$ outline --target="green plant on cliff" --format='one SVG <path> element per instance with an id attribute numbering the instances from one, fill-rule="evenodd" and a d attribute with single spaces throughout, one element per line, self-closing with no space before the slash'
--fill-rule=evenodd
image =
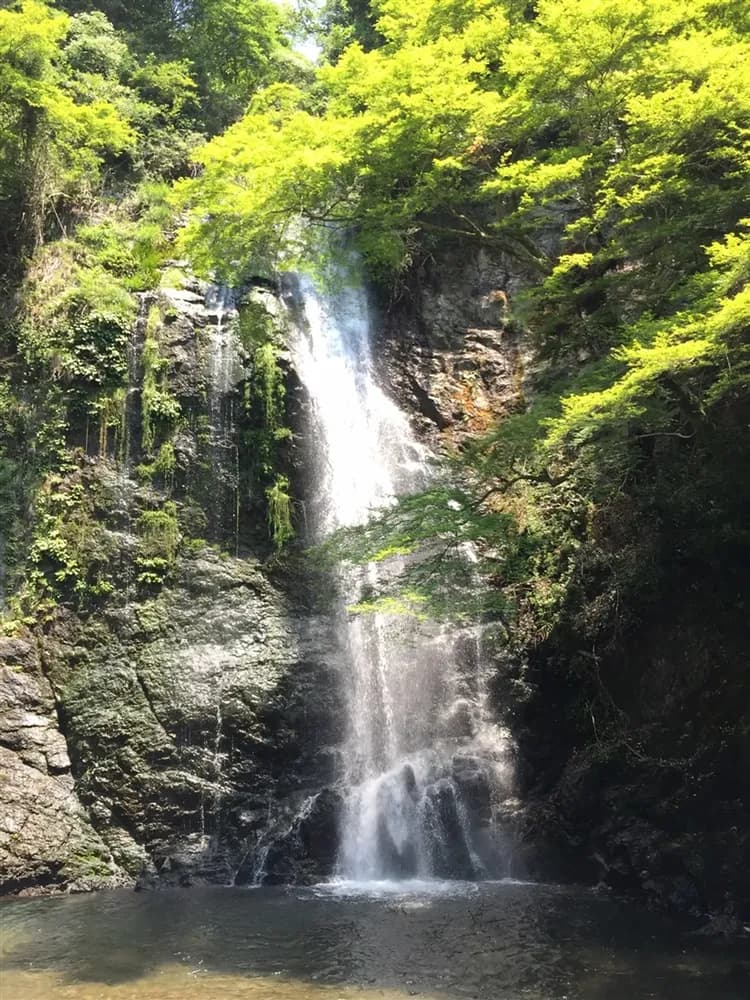
<path id="1" fill-rule="evenodd" d="M 285 544 L 293 538 L 295 533 L 292 523 L 291 508 L 291 502 L 288 477 L 282 474 L 277 474 L 271 486 L 266 489 L 265 494 L 267 502 L 269 530 L 275 547 L 277 551 L 281 550 Z"/>
<path id="2" fill-rule="evenodd" d="M 139 543 L 136 565 L 139 583 L 149 585 L 161 585 L 168 580 L 174 569 L 181 539 L 181 533 L 177 517 L 177 509 L 174 502 L 168 500 L 160 509 L 143 512 L 138 519 L 137 528 Z"/>
<path id="3" fill-rule="evenodd" d="M 45 369 L 66 387 L 72 405 L 86 411 L 101 394 L 108 394 L 121 383 L 126 372 L 125 345 L 136 314 L 136 301 L 126 289 L 103 268 L 81 266 L 76 260 L 73 245 L 60 241 L 39 253 L 24 290 L 24 308 L 18 328 L 18 344 L 26 364 L 32 368 Z"/>
<path id="4" fill-rule="evenodd" d="M 174 485 L 174 477 L 177 466 L 177 457 L 174 445 L 170 439 L 161 444 L 152 462 L 141 463 L 135 470 L 138 477 L 143 480 L 150 481 L 159 476 L 170 492 Z"/>
<path id="5" fill-rule="evenodd" d="M 95 491 L 85 471 L 79 470 L 64 477 L 57 475 L 48 476 L 37 494 L 33 532 L 28 555 L 28 570 L 21 586 L 10 602 L 8 623 L 21 621 L 32 624 L 43 619 L 62 603 L 81 609 L 88 609 L 98 600 L 111 594 L 115 587 L 115 558 L 120 550 L 115 538 L 101 522 Z"/>
<path id="6" fill-rule="evenodd" d="M 98 399 L 96 409 L 99 425 L 99 440 L 98 453 L 100 458 L 106 457 L 110 451 L 110 439 L 114 438 L 111 451 L 120 461 L 123 457 L 127 436 L 126 417 L 127 390 L 123 387 L 119 387 L 108 396 Z"/>
<path id="7" fill-rule="evenodd" d="M 286 425 L 286 394 L 284 374 L 280 364 L 276 332 L 270 317 L 262 310 L 254 310 L 251 323 L 246 320 L 240 326 L 247 346 L 251 349 L 251 370 L 245 389 L 245 410 L 247 425 L 243 436 L 244 446 L 249 451 L 254 485 L 264 496 L 270 536 L 277 551 L 281 550 L 294 536 L 288 478 L 280 469 L 282 443 L 290 438 L 292 432 Z"/>
<path id="8" fill-rule="evenodd" d="M 172 210 L 167 202 L 168 186 L 162 181 L 149 180 L 138 184 L 116 207 L 108 207 L 105 212 L 99 211 L 94 219 L 83 223 L 76 228 L 74 237 L 77 256 L 82 263 L 105 270 L 129 290 L 138 291 L 151 289 L 160 284 L 161 269 L 170 247 L 170 231 L 173 224 Z"/>
<path id="9" fill-rule="evenodd" d="M 159 333 L 162 323 L 161 309 L 155 304 L 150 307 L 146 320 L 141 361 L 143 372 L 141 395 L 141 447 L 145 453 L 150 453 L 154 450 L 157 426 L 163 430 L 169 430 L 180 415 L 180 405 L 169 390 L 167 375 L 168 362 L 162 355 L 159 342 Z"/>

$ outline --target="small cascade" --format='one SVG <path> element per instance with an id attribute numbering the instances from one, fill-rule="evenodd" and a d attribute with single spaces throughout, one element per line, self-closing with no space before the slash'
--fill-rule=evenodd
<path id="1" fill-rule="evenodd" d="M 215 723 L 216 727 L 213 745 L 213 758 L 212 763 L 214 775 L 215 790 L 213 800 L 213 811 L 219 823 L 221 810 L 223 769 L 227 755 L 222 748 L 224 736 L 224 726 L 222 708 L 222 701 L 224 694 L 223 673 L 219 672 L 217 686 L 215 710 Z"/>
<path id="2" fill-rule="evenodd" d="M 142 367 L 141 356 L 149 310 L 154 299 L 148 294 L 140 294 L 139 299 L 139 309 L 136 323 L 132 326 L 126 347 L 127 383 L 125 394 L 123 419 L 124 439 L 121 443 L 121 457 L 125 472 L 129 473 L 140 448 L 142 415 L 141 410 Z"/>
<path id="3" fill-rule="evenodd" d="M 209 506 L 209 527 L 212 537 L 233 542 L 235 555 L 238 547 L 239 513 L 239 456 L 236 421 L 236 388 L 242 377 L 236 328 L 237 312 L 234 292 L 226 286 L 210 285 L 206 293 L 206 310 L 210 324 L 210 335 L 208 347 L 206 392 L 209 423 L 209 458 L 211 469 L 211 494 Z"/>
<path id="4" fill-rule="evenodd" d="M 404 615 L 349 613 L 347 608 L 378 587 L 384 573 L 397 573 L 402 565 L 395 559 L 340 571 L 339 633 L 349 661 L 343 676 L 347 716 L 338 871 L 340 877 L 361 882 L 397 878 L 478 878 L 490 873 L 505 874 L 504 861 L 489 834 L 500 761 L 507 759 L 507 739 L 486 720 L 486 690 L 477 656 L 467 657 L 454 636 L 435 625 L 422 624 Z M 291 347 L 295 368 L 310 398 L 312 455 L 317 489 L 307 503 L 312 535 L 321 539 L 336 529 L 365 523 L 374 511 L 394 503 L 398 495 L 419 490 L 430 481 L 430 455 L 414 437 L 405 415 L 378 385 L 372 357 L 370 313 L 364 288 L 349 285 L 339 273 L 329 282 L 335 290 L 323 294 L 308 277 L 295 278 L 286 291 L 291 310 L 298 315 L 297 334 Z"/>

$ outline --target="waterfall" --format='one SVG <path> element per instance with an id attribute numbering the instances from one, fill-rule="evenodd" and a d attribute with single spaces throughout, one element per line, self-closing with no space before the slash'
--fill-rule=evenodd
<path id="1" fill-rule="evenodd" d="M 502 735 L 480 759 L 475 753 L 485 736 L 467 704 L 466 667 L 448 630 L 401 614 L 355 614 L 345 610 L 378 585 L 381 574 L 400 569 L 391 561 L 340 570 L 338 623 L 348 662 L 342 679 L 348 716 L 341 784 L 345 799 L 339 851 L 339 876 L 357 881 L 418 877 L 473 878 L 486 874 L 489 865 L 487 843 L 476 831 L 490 824 L 490 790 L 505 753 Z M 294 365 L 311 403 L 310 427 L 315 483 L 309 503 L 313 533 L 320 539 L 336 529 L 364 524 L 373 511 L 393 503 L 398 495 L 423 489 L 429 479 L 429 453 L 415 438 L 405 415 L 378 383 L 371 349 L 371 323 L 366 292 L 337 275 L 325 294 L 306 276 L 293 278 L 287 297 L 297 314 L 297 330 L 290 346 Z M 467 695 L 476 702 L 480 695 L 475 686 Z"/>

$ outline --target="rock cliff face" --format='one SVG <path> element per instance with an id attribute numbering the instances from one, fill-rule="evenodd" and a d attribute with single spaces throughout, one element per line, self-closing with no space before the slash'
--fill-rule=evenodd
<path id="1" fill-rule="evenodd" d="M 91 621 L 62 621 L 42 642 L 41 655 L 52 684 L 73 762 L 77 793 L 119 866 L 134 876 L 186 883 L 196 879 L 224 883 L 253 879 L 243 865 L 268 827 L 295 815 L 302 800 L 330 781 L 332 757 L 328 747 L 336 743 L 335 656 L 325 624 L 291 601 L 252 561 L 227 558 L 208 550 L 182 562 L 174 584 L 153 599 L 118 608 Z M 136 843 L 145 859 L 133 854 Z"/>
<path id="2" fill-rule="evenodd" d="M 750 914 L 750 809 L 746 778 L 750 770 L 750 704 L 745 664 L 748 635 L 746 616 L 736 603 L 741 581 L 730 565 L 714 575 L 703 566 L 699 575 L 669 576 L 671 590 L 639 608 L 639 621 L 599 663 L 594 676 L 581 637 L 572 630 L 560 630 L 532 652 L 525 676 L 532 693 L 515 726 L 522 761 L 521 790 L 525 803 L 521 834 L 534 844 L 533 861 L 536 873 L 549 879 L 564 871 L 581 881 L 597 881 L 659 907 L 714 916 L 721 932 L 739 930 Z M 597 686 L 604 686 L 619 715 L 619 725 L 598 734 L 585 710 L 593 704 Z"/>
<path id="3" fill-rule="evenodd" d="M 132 882 L 251 881 L 254 873 L 244 865 L 268 829 L 290 826 L 304 799 L 320 790 L 331 779 L 340 710 L 336 702 L 336 652 L 324 621 L 293 602 L 249 560 L 235 560 L 207 550 L 181 563 L 175 583 L 154 598 L 113 607 L 96 616 L 61 615 L 36 644 L 22 639 L 4 641 L 2 687 L 3 828 L 2 865 L 6 892 L 58 887 L 76 890 Z"/>
<path id="4" fill-rule="evenodd" d="M 79 891 L 125 882 L 128 876 L 117 865 L 107 847 L 94 829 L 77 793 L 67 745 L 58 725 L 55 699 L 49 682 L 42 672 L 35 642 L 23 639 L 0 640 L 0 773 L 2 777 L 2 812 L 0 816 L 0 867 L 3 891 L 22 892 L 59 886 Z"/>
<path id="5" fill-rule="evenodd" d="M 316 879 L 333 870 L 340 797 L 327 787 L 334 778 L 343 726 L 337 672 L 347 668 L 326 611 L 325 580 L 300 578 L 297 568 L 271 569 L 263 508 L 253 493 L 246 404 L 252 345 L 242 338 L 237 296 L 185 276 L 172 287 L 145 296 L 130 346 L 129 383 L 122 428 L 81 459 L 77 475 L 94 502 L 93 519 L 104 531 L 117 592 L 89 610 L 62 609 L 31 637 L 7 641 L 4 648 L 3 799 L 8 803 L 2 869 L 4 891 L 77 890 L 105 885 L 251 881 L 260 862 L 269 881 Z M 383 312 L 378 349 L 384 360 L 384 380 L 432 446 L 455 444 L 522 402 L 525 359 L 520 339 L 506 324 L 508 273 L 480 256 L 459 270 L 435 269 L 414 285 L 415 297 Z M 144 396 L 156 356 L 159 392 L 177 403 L 182 416 L 170 440 L 170 468 L 146 465 Z M 145 511 L 163 510 L 169 500 L 183 542 L 165 580 L 150 584 L 138 529 Z M 284 307 L 265 284 L 246 294 L 251 320 L 276 321 Z M 296 427 L 284 461 L 299 495 L 305 482 L 303 427 Z M 293 425 L 306 405 L 288 371 L 287 417 Z M 81 427 L 74 442 L 85 448 L 91 436 Z"/>
<path id="6" fill-rule="evenodd" d="M 267 525 L 247 467 L 253 456 L 242 408 L 251 362 L 241 339 L 234 298 L 186 277 L 179 287 L 146 296 L 131 346 L 131 382 L 126 403 L 126 438 L 81 458 L 78 474 L 95 500 L 94 520 L 105 532 L 116 592 L 92 609 L 63 609 L 43 628 L 0 643 L 0 891 L 87 890 L 101 886 L 249 882 L 261 864 L 268 881 L 313 880 L 331 873 L 341 799 L 332 785 L 342 740 L 339 672 L 347 667 L 326 610 L 326 581 L 291 560 L 283 570 L 270 561 Z M 646 598 L 633 619 L 641 624 L 592 672 L 579 635 L 569 626 L 527 651 L 498 653 L 494 686 L 497 713 L 517 738 L 520 801 L 508 800 L 506 821 L 517 830 L 520 858 L 531 876 L 601 881 L 661 905 L 737 916 L 750 895 L 749 820 L 738 777 L 748 771 L 747 685 L 739 667 L 747 638 L 733 609 L 738 588 L 725 569 L 686 577 L 670 600 Z M 522 334 L 509 322 L 507 306 L 523 284 L 523 275 L 480 252 L 460 258 L 449 249 L 414 274 L 395 300 L 380 301 L 377 350 L 385 386 L 409 414 L 420 437 L 436 451 L 455 449 L 503 415 L 523 407 L 533 384 L 534 358 Z M 184 414 L 171 439 L 175 457 L 168 471 L 142 476 L 144 349 L 152 307 L 159 306 L 158 344 L 167 389 Z M 139 523 L 144 512 L 162 509 L 173 502 L 183 543 L 163 583 L 144 583 Z M 287 371 L 287 418 L 294 432 L 283 460 L 299 500 L 306 480 L 298 416 L 306 409 L 292 372 Z M 585 709 L 596 682 L 606 684 L 627 724 L 617 738 L 600 739 Z M 279 304 L 269 287 L 258 287 L 250 298 L 271 316 Z M 722 640 L 708 641 L 717 622 Z"/>
<path id="7" fill-rule="evenodd" d="M 84 545 L 101 548 L 101 570 L 114 592 L 83 607 L 68 599 L 45 624 L 1 644 L 2 682 L 0 689 L 1 821 L 0 890 L 25 893 L 131 884 L 252 881 L 259 842 L 285 838 L 305 802 L 331 780 L 341 717 L 335 676 L 342 658 L 325 613 L 325 581 L 306 581 L 294 565 L 282 570 L 265 562 L 271 550 L 263 506 L 253 491 L 252 448 L 241 449 L 249 415 L 243 403 L 253 365 L 241 342 L 235 300 L 226 292 L 186 277 L 179 286 L 144 296 L 129 350 L 130 380 L 121 423 L 100 437 L 98 451 L 87 428 L 72 428 L 78 467 L 57 485 L 63 493 L 72 482 L 87 499 Z M 143 394 L 156 356 L 157 391 L 178 405 L 181 417 L 170 438 L 166 468 L 150 460 L 143 446 L 147 414 Z M 289 843 L 284 862 L 291 878 L 330 866 L 329 845 Z M 267 317 L 262 302 L 273 308 L 274 298 L 261 286 L 247 295 Z"/>
<path id="8" fill-rule="evenodd" d="M 524 406 L 533 357 L 525 335 L 509 321 L 509 304 L 523 284 L 523 275 L 503 258 L 493 258 L 481 249 L 467 256 L 465 247 L 460 251 L 447 248 L 439 259 L 432 258 L 412 274 L 395 299 L 382 303 L 383 319 L 380 329 L 379 352 L 384 380 L 406 411 L 411 414 L 419 435 L 434 448 L 459 447 L 468 436 L 482 433 L 505 415 Z"/>

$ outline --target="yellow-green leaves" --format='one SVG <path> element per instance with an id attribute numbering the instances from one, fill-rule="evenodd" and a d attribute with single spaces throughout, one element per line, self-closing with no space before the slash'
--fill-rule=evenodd
<path id="1" fill-rule="evenodd" d="M 73 21 L 36 0 L 26 0 L 13 9 L 0 11 L 0 221 L 8 232 L 20 231 L 16 239 L 26 247 L 41 239 L 49 204 L 75 192 L 94 179 L 106 153 L 120 153 L 133 143 L 133 131 L 113 103 L 90 82 L 95 74 L 87 73 L 86 86 L 75 80 L 75 71 L 65 64 L 64 44 Z"/>
<path id="2" fill-rule="evenodd" d="M 340 227 L 354 234 L 372 269 L 393 273 L 445 236 L 486 242 L 514 253 L 539 276 L 524 316 L 547 353 L 602 362 L 596 387 L 568 393 L 561 418 L 550 427 L 551 444 L 591 419 L 590 432 L 611 420 L 640 419 L 659 396 L 659 420 L 671 420 L 663 399 L 663 377 L 708 370 L 745 322 L 746 240 L 731 235 L 750 205 L 750 43 L 739 15 L 706 0 L 688 5 L 674 0 L 539 0 L 532 13 L 516 0 L 381 0 L 377 28 L 385 43 L 369 51 L 351 44 L 334 64 L 321 69 L 313 95 L 282 84 L 258 96 L 245 119 L 201 151 L 202 175 L 181 185 L 177 196 L 191 211 L 181 243 L 203 268 L 235 274 L 264 260 L 293 266 L 316 255 L 320 227 Z"/>
<path id="3" fill-rule="evenodd" d="M 440 33 L 426 44 L 410 43 L 365 53 L 357 44 L 350 47 L 335 66 L 324 68 L 319 75 L 326 99 L 322 112 L 307 111 L 304 95 L 290 87 L 276 87 L 256 98 L 247 117 L 199 153 L 205 168 L 201 178 L 182 184 L 177 196 L 194 209 L 182 243 L 203 268 L 233 269 L 233 263 L 281 256 L 289 265 L 314 252 L 316 226 L 335 225 L 359 230 L 360 246 L 375 268 L 397 269 L 408 257 L 408 244 L 419 228 L 414 219 L 460 199 L 472 188 L 476 162 L 493 143 L 501 104 L 498 93 L 481 86 L 486 69 L 483 59 L 468 58 L 463 39 Z"/>

